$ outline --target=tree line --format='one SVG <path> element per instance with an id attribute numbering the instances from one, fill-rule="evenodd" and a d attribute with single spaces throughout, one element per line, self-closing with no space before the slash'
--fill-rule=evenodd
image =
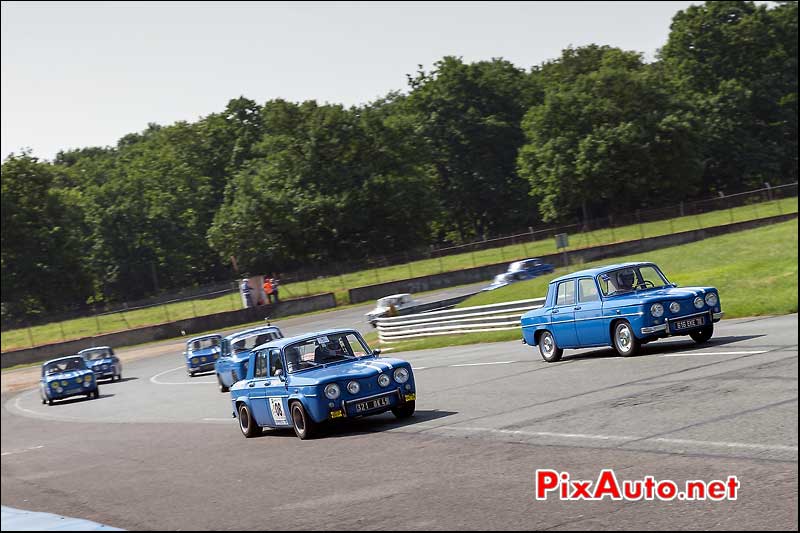
<path id="1" fill-rule="evenodd" d="M 457 57 L 444 57 L 430 68 L 408 75 L 408 87 L 360 107 L 274 99 L 261 104 L 244 97 L 231 100 L 223 110 L 192 122 L 148 126 L 146 130 L 124 136 L 113 146 L 62 151 L 51 161 L 42 161 L 26 151 L 8 156 L 2 164 L 2 317 L 4 322 L 87 304 L 135 299 L 165 290 L 229 279 L 233 274 L 232 257 L 242 272 L 290 271 L 327 263 L 419 249 L 434 243 L 457 243 L 547 223 L 602 217 L 685 200 L 797 180 L 797 2 L 756 3 L 728 1 L 693 6 L 674 15 L 668 40 L 651 63 L 640 53 L 599 45 L 565 49 L 560 57 L 526 70 L 500 58 L 468 63 Z"/>

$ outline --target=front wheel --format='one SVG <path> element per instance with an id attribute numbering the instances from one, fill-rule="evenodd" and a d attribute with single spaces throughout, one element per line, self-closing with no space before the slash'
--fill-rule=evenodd
<path id="1" fill-rule="evenodd" d="M 307 413 L 301 403 L 298 401 L 292 404 L 291 411 L 293 426 L 295 432 L 298 438 L 302 440 L 313 438 L 315 436 L 317 426 Z"/>
<path id="2" fill-rule="evenodd" d="M 627 321 L 622 321 L 617 323 L 614 329 L 613 340 L 614 347 L 618 354 L 623 357 L 633 356 L 639 353 L 641 345 L 641 343 L 635 335 L 631 326 Z"/>
<path id="3" fill-rule="evenodd" d="M 714 328 L 713 324 L 709 324 L 709 325 L 697 331 L 690 333 L 690 336 L 696 343 L 701 344 L 706 342 L 712 338 L 714 332 Z"/>
<path id="4" fill-rule="evenodd" d="M 218 379 L 219 387 L 220 392 L 223 393 L 229 392 L 229 388 L 223 384 L 223 383 L 220 376 L 218 375 L 217 374 Z"/>
<path id="5" fill-rule="evenodd" d="M 547 362 L 556 362 L 560 360 L 563 354 L 563 349 L 557 347 L 554 337 L 550 331 L 544 331 L 540 337 L 538 344 L 542 358 Z"/>
<path id="6" fill-rule="evenodd" d="M 253 418 L 249 409 L 246 404 L 242 403 L 239 407 L 239 423 L 240 429 L 245 438 L 250 438 L 254 437 L 260 433 L 260 428 Z"/>
<path id="7" fill-rule="evenodd" d="M 399 419 L 403 419 L 411 417 L 415 411 L 415 401 L 409 401 L 402 405 L 392 409 L 392 413 Z"/>

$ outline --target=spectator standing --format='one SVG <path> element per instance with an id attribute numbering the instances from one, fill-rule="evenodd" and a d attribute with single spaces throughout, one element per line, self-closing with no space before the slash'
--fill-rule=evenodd
<path id="1" fill-rule="evenodd" d="M 271 278 L 266 278 L 265 276 L 265 280 L 263 286 L 267 299 L 267 303 L 273 303 L 273 287 Z"/>
<path id="2" fill-rule="evenodd" d="M 278 294 L 279 280 L 276 274 L 274 273 L 273 272 L 271 280 L 273 293 L 275 301 L 276 302 L 278 302 L 279 298 Z"/>
<path id="3" fill-rule="evenodd" d="M 251 289 L 248 282 L 248 278 L 243 278 L 240 287 L 240 291 L 244 299 L 245 307 L 248 308 L 253 307 L 253 304 L 251 296 Z"/>

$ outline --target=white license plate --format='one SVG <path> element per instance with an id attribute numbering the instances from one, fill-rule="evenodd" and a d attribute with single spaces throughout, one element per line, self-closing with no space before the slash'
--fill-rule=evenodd
<path id="1" fill-rule="evenodd" d="M 383 407 L 388 406 L 390 402 L 388 397 L 382 397 L 364 402 L 358 403 L 356 405 L 356 412 L 359 413 Z"/>
<path id="2" fill-rule="evenodd" d="M 682 320 L 679 320 L 672 322 L 673 329 L 678 330 L 693 329 L 691 328 L 700 327 L 705 325 L 705 316 L 699 316 L 694 318 Z"/>

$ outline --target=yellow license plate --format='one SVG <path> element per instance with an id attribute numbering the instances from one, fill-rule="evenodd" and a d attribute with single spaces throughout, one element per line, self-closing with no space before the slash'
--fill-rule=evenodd
<path id="1" fill-rule="evenodd" d="M 406 394 L 405 397 L 405 401 L 415 401 L 416 397 L 416 394 L 414 393 L 410 394 Z"/>
<path id="2" fill-rule="evenodd" d="M 339 418 L 343 416 L 343 414 L 341 410 L 337 410 L 335 411 L 331 411 L 330 415 L 332 419 L 333 418 Z"/>

